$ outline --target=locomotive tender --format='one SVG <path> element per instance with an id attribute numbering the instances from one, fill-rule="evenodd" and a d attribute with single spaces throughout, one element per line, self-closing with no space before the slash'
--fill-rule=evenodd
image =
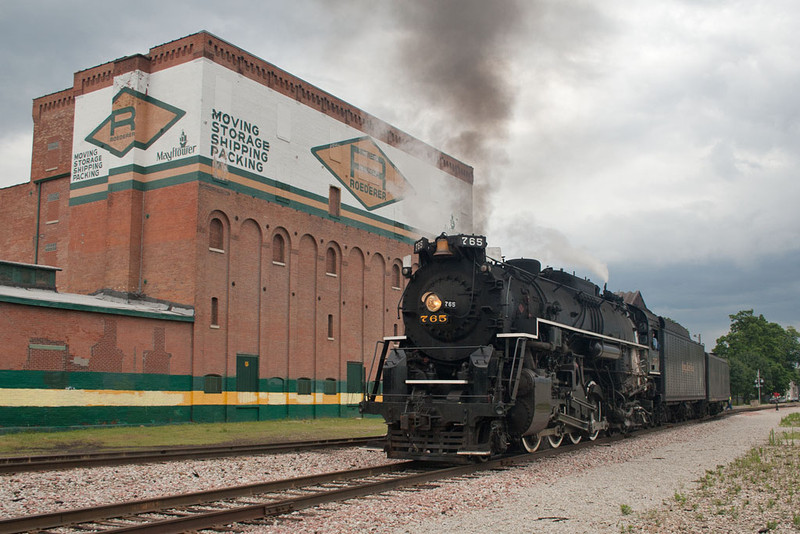
<path id="1" fill-rule="evenodd" d="M 361 413 L 382 415 L 387 424 L 386 454 L 395 458 L 460 461 L 490 457 L 512 449 L 537 450 L 543 439 L 557 448 L 565 437 L 575 444 L 583 438 L 594 440 L 601 431 L 628 431 L 641 427 L 721 412 L 730 394 L 728 362 L 706 353 L 681 325 L 651 313 L 640 300 L 637 306 L 587 280 L 553 268 L 542 269 L 539 261 L 521 258 L 504 261 L 487 258 L 485 236 L 443 234 L 431 241 L 423 237 L 414 245 L 418 269 L 404 268 L 404 275 L 410 278 L 399 305 L 406 335 L 384 338 L 375 370 L 374 382 L 360 406 Z"/>

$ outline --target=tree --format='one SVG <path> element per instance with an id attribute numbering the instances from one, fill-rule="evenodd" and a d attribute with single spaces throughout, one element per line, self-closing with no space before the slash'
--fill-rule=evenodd
<path id="1" fill-rule="evenodd" d="M 756 375 L 759 370 L 764 382 L 761 393 L 783 392 L 787 389 L 790 381 L 800 382 L 800 373 L 797 368 L 800 363 L 800 335 L 793 326 L 785 329 L 776 323 L 768 322 L 763 315 L 755 316 L 752 310 L 744 310 L 730 316 L 731 326 L 729 333 L 717 339 L 714 353 L 728 360 L 731 368 L 731 393 L 741 397 L 747 402 L 758 395 L 755 386 Z"/>

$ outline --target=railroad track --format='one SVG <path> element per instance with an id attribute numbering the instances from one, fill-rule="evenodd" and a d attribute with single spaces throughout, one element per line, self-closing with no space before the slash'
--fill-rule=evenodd
<path id="1" fill-rule="evenodd" d="M 248 445 L 202 446 L 136 449 L 138 450 L 124 451 L 7 457 L 0 457 L 0 473 L 55 470 L 79 467 L 92 467 L 118 465 L 132 463 L 142 463 L 263 454 L 333 447 L 363 446 L 383 440 L 383 435 L 363 438 L 350 438 Z"/>
<path id="2" fill-rule="evenodd" d="M 443 473 L 454 468 L 429 469 L 413 461 L 376 467 L 337 472 L 165 497 L 4 520 L 0 520 L 0 534 L 33 531 L 56 528 L 61 532 L 94 530 L 104 532 L 181 532 L 284 514 L 324 503 L 385 491 L 394 487 L 411 485 L 447 476 Z"/>
<path id="3" fill-rule="evenodd" d="M 396 489 L 423 485 L 432 481 L 470 476 L 480 471 L 499 469 L 590 446 L 604 445 L 627 437 L 618 434 L 613 436 L 554 449 L 546 448 L 531 454 L 514 455 L 478 463 L 445 467 L 410 461 L 369 468 L 364 468 L 185 494 L 31 516 L 0 520 L 0 534 L 34 531 L 58 528 L 60 533 L 96 531 L 103 532 L 156 532 L 163 533 L 192 531 L 240 522 L 251 523 L 324 504 L 377 494 Z"/>
<path id="4" fill-rule="evenodd" d="M 553 449 L 545 448 L 534 453 L 510 456 L 474 464 L 440 467 L 418 462 L 404 462 L 369 468 L 365 468 L 227 488 L 57 512 L 39 515 L 0 520 L 0 534 L 58 528 L 60 533 L 93 531 L 108 532 L 183 532 L 223 526 L 241 522 L 268 525 L 271 518 L 324 504 L 377 494 L 396 489 L 423 485 L 432 481 L 469 476 L 480 471 L 500 469 L 546 457 L 593 446 L 610 446 L 614 441 L 641 436 L 682 425 L 671 424 L 660 427 L 643 429 L 631 434 L 616 434 Z M 689 421 L 689 425 L 702 421 Z"/>

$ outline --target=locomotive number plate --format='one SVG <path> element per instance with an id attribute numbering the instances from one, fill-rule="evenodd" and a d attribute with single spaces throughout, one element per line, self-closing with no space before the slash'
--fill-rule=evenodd
<path id="1" fill-rule="evenodd" d="M 482 248 L 486 246 L 485 236 L 463 235 L 460 238 L 462 247 L 469 247 Z"/>
<path id="2" fill-rule="evenodd" d="M 448 322 L 448 314 L 433 314 L 429 315 L 420 315 L 420 321 L 422 324 L 439 323 L 439 324 Z"/>

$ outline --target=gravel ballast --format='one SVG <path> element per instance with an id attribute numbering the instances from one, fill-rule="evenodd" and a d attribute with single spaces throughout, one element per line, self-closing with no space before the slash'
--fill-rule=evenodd
<path id="1" fill-rule="evenodd" d="M 800 408 L 790 408 L 746 413 L 636 437 L 602 447 L 595 447 L 536 461 L 527 466 L 491 472 L 450 482 L 438 482 L 421 491 L 400 491 L 329 506 L 322 510 L 301 512 L 260 525 L 243 526 L 246 532 L 312 532 L 329 533 L 352 532 L 438 533 L 531 532 L 563 533 L 586 532 L 618 532 L 625 522 L 621 507 L 636 513 L 662 508 L 677 492 L 690 492 L 706 471 L 728 464 L 754 446 L 766 443 L 773 428 L 777 431 L 780 418 Z M 382 453 L 376 451 L 346 449 L 266 456 L 66 470 L 58 472 L 0 475 L 0 516 L 6 518 L 139 499 L 388 463 Z"/>

